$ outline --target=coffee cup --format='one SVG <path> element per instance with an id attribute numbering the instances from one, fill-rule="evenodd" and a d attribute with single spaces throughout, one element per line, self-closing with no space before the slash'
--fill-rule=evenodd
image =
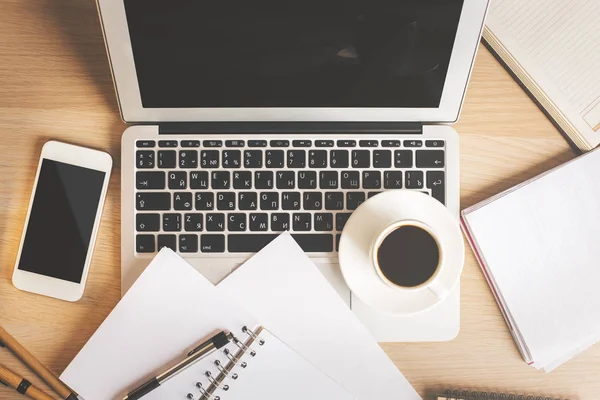
<path id="1" fill-rule="evenodd" d="M 385 192 L 373 197 L 361 205 L 348 220 L 340 241 L 339 256 L 341 271 L 348 286 L 363 302 L 380 311 L 403 315 L 414 314 L 428 309 L 443 301 L 459 282 L 464 260 L 464 244 L 458 223 L 445 207 L 436 200 L 424 194 L 412 191 L 403 190 Z"/>

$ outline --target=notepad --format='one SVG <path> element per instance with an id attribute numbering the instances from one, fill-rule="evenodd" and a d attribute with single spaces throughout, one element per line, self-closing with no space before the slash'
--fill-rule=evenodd
<path id="1" fill-rule="evenodd" d="M 550 371 L 584 350 L 600 339 L 600 297 L 597 292 L 600 279 L 600 247 L 598 243 L 600 232 L 600 150 L 595 150 L 463 211 L 462 216 L 463 227 L 517 344 L 525 360 L 535 367 Z"/>
<path id="2" fill-rule="evenodd" d="M 600 142 L 600 23 L 600 3 L 596 0 L 492 0 L 484 34 L 485 41 L 496 53 L 559 126 L 582 150 L 588 150 L 597 146 Z"/>

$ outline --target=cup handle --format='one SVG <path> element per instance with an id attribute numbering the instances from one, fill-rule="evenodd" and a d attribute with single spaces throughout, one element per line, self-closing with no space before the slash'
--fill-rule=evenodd
<path id="1" fill-rule="evenodd" d="M 435 280 L 429 284 L 428 289 L 440 300 L 444 300 L 442 299 L 446 298 L 449 293 L 449 291 L 446 287 L 446 286 L 439 282 L 439 280 Z"/>

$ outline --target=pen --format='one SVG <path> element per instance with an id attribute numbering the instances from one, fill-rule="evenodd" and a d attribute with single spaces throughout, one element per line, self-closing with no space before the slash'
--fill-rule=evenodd
<path id="1" fill-rule="evenodd" d="M 54 400 L 54 399 L 39 389 L 33 386 L 30 382 L 23 378 L 6 368 L 0 365 L 0 383 L 1 383 L 16 390 L 19 394 L 25 395 L 32 399 L 37 400 Z"/>
<path id="2" fill-rule="evenodd" d="M 184 370 L 198 361 L 202 359 L 214 351 L 221 348 L 229 343 L 233 336 L 231 333 L 225 335 L 225 332 L 221 331 L 189 352 L 184 360 L 170 368 L 161 374 L 136 388 L 126 396 L 122 400 L 137 400 L 154 390 L 166 381 Z"/>
<path id="3" fill-rule="evenodd" d="M 62 399 L 69 400 L 74 400 L 78 399 L 77 394 L 71 390 L 68 386 L 61 381 L 49 370 L 44 366 L 28 351 L 21 345 L 5 330 L 0 326 L 0 347 L 6 347 L 21 361 L 40 377 L 47 385 L 60 395 Z"/>

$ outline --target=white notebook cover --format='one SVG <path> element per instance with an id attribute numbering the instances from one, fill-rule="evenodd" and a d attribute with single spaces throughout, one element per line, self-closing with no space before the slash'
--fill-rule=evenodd
<path id="1" fill-rule="evenodd" d="M 470 236 L 470 240 L 507 319 L 521 342 L 524 357 L 536 367 L 551 370 L 589 346 L 600 338 L 600 297 L 597 292 L 600 279 L 600 248 L 597 244 L 600 231 L 600 152 L 596 150 L 501 194 L 463 211 L 463 226 Z"/>

